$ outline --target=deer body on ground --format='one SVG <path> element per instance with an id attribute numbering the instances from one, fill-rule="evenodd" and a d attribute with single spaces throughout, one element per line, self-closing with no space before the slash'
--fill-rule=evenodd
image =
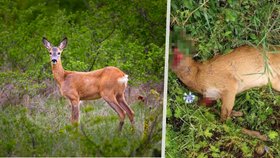
<path id="1" fill-rule="evenodd" d="M 60 56 L 63 50 L 67 45 L 67 38 L 63 39 L 58 47 L 55 47 L 45 38 L 42 39 L 44 46 L 48 49 L 50 56 L 53 76 L 59 87 L 61 95 L 69 99 L 71 103 L 72 112 L 71 119 L 72 124 L 79 123 L 80 107 L 80 100 L 93 100 L 103 98 L 118 115 L 119 115 L 120 121 L 119 129 L 121 130 L 124 122 L 125 116 L 127 114 L 132 124 L 134 123 L 134 113 L 132 109 L 127 105 L 125 98 L 124 92 L 127 85 L 128 79 L 128 75 L 127 75 L 119 69 L 115 67 L 107 67 L 97 70 L 89 72 L 84 72 L 68 71 L 64 70 L 62 65 Z"/>
<path id="2" fill-rule="evenodd" d="M 209 98 L 213 100 L 221 99 L 222 103 L 221 112 L 221 120 L 224 121 L 232 115 L 234 115 L 233 109 L 235 98 L 237 94 L 249 89 L 263 86 L 271 82 L 272 88 L 280 92 L 280 54 L 270 52 L 266 52 L 262 49 L 249 46 L 242 46 L 235 49 L 231 52 L 227 54 L 218 56 L 208 61 L 200 63 L 195 61 L 190 56 L 184 56 L 176 47 L 173 51 L 174 55 L 173 60 L 172 69 L 180 80 L 190 89 L 203 95 L 204 98 Z M 266 70 L 265 63 L 264 56 L 267 56 L 268 66 Z"/>

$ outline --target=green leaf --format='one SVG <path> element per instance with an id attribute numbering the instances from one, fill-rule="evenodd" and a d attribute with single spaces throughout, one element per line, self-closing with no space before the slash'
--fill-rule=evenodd
<path id="1" fill-rule="evenodd" d="M 226 32 L 225 32 L 224 36 L 228 36 L 233 33 L 231 32 L 233 31 L 228 31 Z"/>
<path id="2" fill-rule="evenodd" d="M 250 148 L 248 147 L 246 143 L 243 143 L 241 147 L 241 150 L 245 153 L 246 153 L 250 152 Z"/>
<path id="3" fill-rule="evenodd" d="M 220 151 L 221 150 L 217 147 L 212 145 L 210 145 L 210 150 L 215 153 L 219 153 Z"/>
<path id="4" fill-rule="evenodd" d="M 226 21 L 229 22 L 235 22 L 236 21 L 237 15 L 235 11 L 230 9 L 226 9 L 225 16 L 226 14 Z"/>
<path id="5" fill-rule="evenodd" d="M 208 156 L 203 153 L 201 153 L 196 157 L 199 158 L 207 158 Z"/>
<path id="6" fill-rule="evenodd" d="M 171 117 L 172 116 L 172 112 L 170 108 L 167 108 L 167 113 L 166 111 L 167 115 L 166 117 Z"/>
<path id="7" fill-rule="evenodd" d="M 180 118 L 182 115 L 182 109 L 181 111 L 178 107 L 175 111 L 175 117 Z"/>
<path id="8" fill-rule="evenodd" d="M 275 131 L 269 131 L 268 133 L 268 137 L 273 140 L 274 139 L 275 139 L 280 135 Z"/>
<path id="9" fill-rule="evenodd" d="M 210 132 L 210 128 L 206 128 L 205 132 L 204 130 L 204 135 L 207 137 L 212 137 L 213 133 Z"/>

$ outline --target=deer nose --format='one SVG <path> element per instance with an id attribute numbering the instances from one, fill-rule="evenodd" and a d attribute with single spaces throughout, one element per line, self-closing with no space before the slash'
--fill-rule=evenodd
<path id="1" fill-rule="evenodd" d="M 52 63 L 56 64 L 55 63 L 58 61 L 56 59 L 52 59 Z"/>

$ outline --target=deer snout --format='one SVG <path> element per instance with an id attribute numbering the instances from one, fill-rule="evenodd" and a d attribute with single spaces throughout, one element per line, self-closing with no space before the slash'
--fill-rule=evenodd
<path id="1" fill-rule="evenodd" d="M 172 67 L 174 68 L 180 63 L 183 58 L 183 54 L 181 52 L 180 53 L 178 48 L 177 48 L 175 48 L 173 49 L 174 53 Z"/>
<path id="2" fill-rule="evenodd" d="M 53 64 L 56 64 L 57 63 L 57 59 L 53 59 L 51 60 Z"/>

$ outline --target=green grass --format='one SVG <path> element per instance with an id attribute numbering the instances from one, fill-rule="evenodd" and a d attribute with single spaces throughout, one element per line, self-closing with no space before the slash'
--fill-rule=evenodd
<path id="1" fill-rule="evenodd" d="M 45 98 L 46 102 L 38 102 L 32 106 L 28 107 L 20 105 L 9 105 L 0 107 L 0 156 L 159 156 L 161 147 L 161 118 L 154 117 L 160 115 L 156 112 L 162 108 L 149 109 L 145 104 L 137 103 L 130 105 L 135 112 L 135 128 L 133 129 L 127 117 L 122 132 L 118 131 L 119 120 L 117 114 L 106 104 L 100 100 L 96 101 L 84 102 L 81 107 L 81 122 L 79 126 L 75 127 L 70 124 L 70 107 L 65 99 Z M 147 140 L 147 134 L 153 136 Z M 156 122 L 156 129 L 151 125 Z M 144 127 L 146 123 L 147 128 Z"/>
<path id="2" fill-rule="evenodd" d="M 280 97 L 277 92 L 271 92 L 269 88 L 265 87 L 257 89 L 253 89 L 245 92 L 237 96 L 235 103 L 234 110 L 240 111 L 244 112 L 244 116 L 230 119 L 224 123 L 220 123 L 220 112 L 221 104 L 220 100 L 215 106 L 209 108 L 200 106 L 195 102 L 191 104 L 186 104 L 183 100 L 183 93 L 189 91 L 182 86 L 174 76 L 170 75 L 169 84 L 167 115 L 167 120 L 166 157 L 181 157 L 257 157 L 261 156 L 255 151 L 265 148 L 269 150 L 263 155 L 266 157 L 280 157 L 280 116 L 279 112 L 280 106 Z M 268 136 L 269 140 L 267 141 L 262 141 L 254 137 L 246 135 L 241 132 L 241 128 L 245 128 L 258 131 Z"/>

